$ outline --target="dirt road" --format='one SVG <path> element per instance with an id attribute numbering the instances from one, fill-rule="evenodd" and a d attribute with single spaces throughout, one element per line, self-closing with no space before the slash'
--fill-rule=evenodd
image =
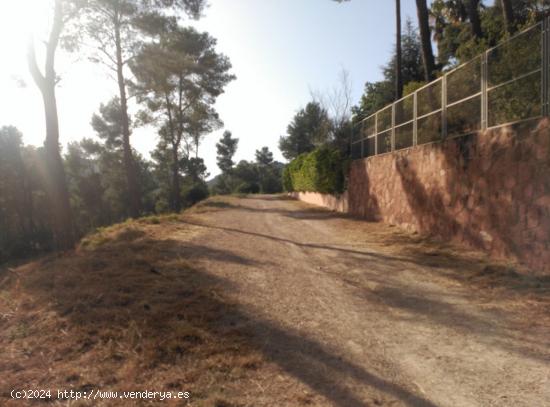
<path id="1" fill-rule="evenodd" d="M 480 254 L 466 252 L 385 226 L 344 217 L 281 197 L 259 196 L 243 198 L 227 197 L 210 199 L 183 213 L 142 218 L 103 229 L 85 238 L 75 252 L 47 256 L 14 268 L 0 268 L 0 405 L 19 407 L 43 403 L 12 398 L 13 389 L 52 389 L 51 405 L 243 407 L 322 406 L 350 407 L 365 406 L 550 406 L 550 278 L 536 278 L 508 265 L 491 263 Z M 55 389 L 75 390 L 84 393 L 155 390 L 160 391 L 188 390 L 190 400 L 144 400 L 101 397 L 74 401 L 59 399 Z"/>
<path id="2" fill-rule="evenodd" d="M 199 211 L 185 218 L 184 222 L 200 230 L 187 254 L 201 269 L 224 282 L 224 293 L 239 309 L 231 324 L 250 331 L 252 340 L 271 366 L 257 373 L 257 386 L 239 401 L 247 405 L 331 405 L 344 407 L 385 405 L 392 406 L 550 406 L 550 333 L 547 280 L 519 275 L 502 265 L 488 265 L 483 256 L 436 244 L 383 225 L 354 220 L 281 198 L 262 196 L 210 201 Z"/>

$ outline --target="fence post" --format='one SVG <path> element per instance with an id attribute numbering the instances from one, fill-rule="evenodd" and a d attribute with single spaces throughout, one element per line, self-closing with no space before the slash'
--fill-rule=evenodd
<path id="1" fill-rule="evenodd" d="M 378 113 L 379 112 L 375 113 L 375 133 L 374 137 L 375 147 L 375 151 L 374 155 L 378 155 Z"/>
<path id="2" fill-rule="evenodd" d="M 488 84 L 488 51 L 484 51 L 482 55 L 481 60 L 481 129 L 486 130 L 488 126 Z"/>
<path id="3" fill-rule="evenodd" d="M 442 76 L 441 98 L 442 114 L 442 138 L 444 141 L 447 137 L 447 73 Z"/>
<path id="4" fill-rule="evenodd" d="M 417 92 L 416 90 L 413 94 L 413 146 L 417 146 Z"/>
<path id="5" fill-rule="evenodd" d="M 350 136 L 349 139 L 349 156 L 353 159 L 354 159 L 353 154 L 353 146 L 354 136 L 356 133 L 356 125 L 352 123 Z"/>
<path id="6" fill-rule="evenodd" d="M 395 109 L 396 103 L 393 103 L 392 106 L 392 120 L 391 143 L 391 150 L 392 152 L 395 151 Z"/>
<path id="7" fill-rule="evenodd" d="M 542 112 L 543 116 L 548 116 L 549 114 L 549 56 L 550 35 L 549 28 L 550 22 L 549 17 L 543 18 L 542 27 L 542 65 L 541 69 L 542 89 L 541 95 L 542 99 Z"/>

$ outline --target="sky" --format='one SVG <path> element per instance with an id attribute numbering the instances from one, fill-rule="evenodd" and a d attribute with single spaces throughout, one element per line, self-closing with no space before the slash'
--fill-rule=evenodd
<path id="1" fill-rule="evenodd" d="M 207 136 L 200 148 L 199 155 L 204 158 L 211 176 L 219 173 L 216 163 L 216 144 L 225 128 L 240 140 L 235 160 L 253 160 L 255 150 L 267 145 L 278 160 L 284 161 L 278 147 L 278 140 L 297 111 L 311 100 L 311 91 L 325 92 L 338 85 L 340 71 L 344 69 L 349 72 L 352 84 L 352 97 L 354 105 L 359 101 L 365 82 L 381 79 L 380 66 L 387 62 L 391 54 L 395 35 L 394 0 L 354 0 L 344 3 L 327 0 L 209 0 L 209 6 L 200 22 L 183 21 L 209 33 L 218 40 L 217 50 L 230 58 L 237 79 L 228 85 L 225 92 L 217 101 L 216 106 L 225 127 Z M 46 135 L 41 95 L 28 74 L 25 55 L 29 31 L 38 37 L 48 26 L 48 0 L 0 0 L 0 126 L 13 125 L 22 130 L 26 144 L 41 145 Z M 57 92 L 61 142 L 64 147 L 68 142 L 95 136 L 89 122 L 102 102 L 106 102 L 117 93 L 117 85 L 102 68 L 75 54 L 70 55 L 59 52 L 55 67 L 61 78 Z M 157 143 L 155 128 L 142 128 L 134 131 L 130 142 L 146 158 Z M 408 15 L 416 25 L 415 0 L 402 0 L 403 22 Z"/>

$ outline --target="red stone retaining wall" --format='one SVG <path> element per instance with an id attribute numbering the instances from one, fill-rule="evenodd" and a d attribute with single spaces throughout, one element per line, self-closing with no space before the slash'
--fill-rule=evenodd
<path id="1" fill-rule="evenodd" d="M 291 196 L 291 197 L 307 203 L 327 208 L 333 211 L 340 212 L 348 212 L 348 203 L 347 192 L 346 192 L 340 196 L 336 196 L 328 194 L 324 194 L 313 192 L 292 192 L 288 194 Z"/>
<path id="2" fill-rule="evenodd" d="M 532 123 L 486 131 L 440 143 L 433 143 L 352 162 L 349 183 L 349 213 L 373 220 L 379 220 L 425 234 L 460 242 L 472 248 L 483 249 L 498 257 L 516 258 L 537 271 L 550 273 L 550 122 L 545 118 L 536 125 Z"/>

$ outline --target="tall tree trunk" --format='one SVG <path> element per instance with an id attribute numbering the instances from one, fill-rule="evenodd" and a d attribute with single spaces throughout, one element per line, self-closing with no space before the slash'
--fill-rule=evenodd
<path id="1" fill-rule="evenodd" d="M 401 4 L 400 0 L 396 0 L 396 69 L 395 73 L 396 77 L 396 99 L 402 98 L 403 94 L 403 87 L 402 64 L 402 52 L 401 29 Z"/>
<path id="2" fill-rule="evenodd" d="M 44 143 L 46 170 L 45 179 L 53 223 L 55 244 L 58 251 L 73 248 L 75 240 L 67 182 L 59 146 L 59 130 L 58 115 L 55 91 L 56 82 L 55 65 L 55 55 L 63 26 L 62 0 L 56 0 L 55 4 L 53 25 L 47 45 L 45 67 L 45 71 L 43 75 L 38 67 L 33 42 L 29 42 L 28 63 L 30 72 L 42 95 L 44 107 L 46 124 L 46 138 Z"/>
<path id="3" fill-rule="evenodd" d="M 116 53 L 117 71 L 117 77 L 121 107 L 121 114 L 123 146 L 123 156 L 129 199 L 129 212 L 131 217 L 135 218 L 139 216 L 141 211 L 141 200 L 138 182 L 137 183 L 136 167 L 130 144 L 130 134 L 128 110 L 127 102 L 126 87 L 124 75 L 124 63 L 122 53 L 120 26 L 117 15 L 114 22 L 115 32 Z"/>
<path id="4" fill-rule="evenodd" d="M 429 23 L 429 15 L 426 0 L 416 0 L 418 19 L 421 39 L 423 62 L 425 74 L 425 79 L 428 83 L 434 79 L 435 65 L 435 61 L 433 53 Z"/>
<path id="5" fill-rule="evenodd" d="M 472 33 L 478 40 L 482 38 L 483 34 L 481 24 L 478 8 L 480 0 L 467 0 L 467 6 L 468 14 L 470 21 Z"/>
<path id="6" fill-rule="evenodd" d="M 501 0 L 501 6 L 503 10 L 503 14 L 505 25 L 506 31 L 512 35 L 515 30 L 515 18 L 511 0 Z"/>
<path id="7" fill-rule="evenodd" d="M 175 213 L 181 211 L 181 198 L 180 200 L 181 193 L 181 189 L 179 175 L 179 167 L 178 146 L 174 144 L 172 147 L 173 149 L 172 154 L 173 154 L 172 177 L 172 209 Z"/>
<path id="8" fill-rule="evenodd" d="M 67 181 L 59 146 L 59 131 L 58 116 L 55 92 L 55 84 L 47 85 L 47 89 L 43 94 L 43 102 L 44 100 L 47 133 L 46 140 L 44 144 L 46 156 L 46 162 L 49 180 L 48 182 L 50 199 L 53 203 L 53 213 L 54 221 L 57 226 L 55 231 L 56 237 L 56 244 L 59 249 L 63 250 L 72 248 L 74 244 L 74 237 L 70 203 Z"/>

